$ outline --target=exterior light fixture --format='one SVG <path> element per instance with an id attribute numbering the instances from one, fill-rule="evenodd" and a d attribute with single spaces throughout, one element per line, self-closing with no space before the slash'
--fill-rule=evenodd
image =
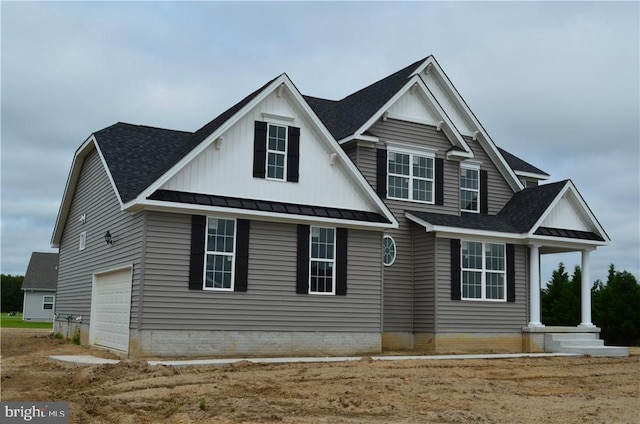
<path id="1" fill-rule="evenodd" d="M 112 237 L 109 231 L 107 231 L 104 236 L 105 242 L 110 245 L 114 244 L 113 243 Z"/>

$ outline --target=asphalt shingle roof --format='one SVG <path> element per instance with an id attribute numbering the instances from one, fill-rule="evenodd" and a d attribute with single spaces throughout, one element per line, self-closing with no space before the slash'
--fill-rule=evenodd
<path id="1" fill-rule="evenodd" d="M 525 233 L 530 231 L 558 194 L 566 184 L 567 180 L 550 184 L 527 188 L 515 194 L 497 215 L 465 213 L 461 215 L 454 215 L 409 211 L 409 213 L 432 225 L 510 233 Z"/>
<path id="2" fill-rule="evenodd" d="M 123 123 L 118 123 L 97 132 L 94 135 L 111 173 L 121 198 L 124 203 L 133 199 L 147 187 L 161 176 L 248 103 L 274 80 L 267 83 L 215 118 L 194 133 Z"/>
<path id="3" fill-rule="evenodd" d="M 99 131 L 94 134 L 111 174 L 121 199 L 125 203 L 134 199 L 145 189 L 155 181 L 258 95 L 276 79 L 272 79 L 193 133 L 124 123 L 118 123 Z M 408 78 L 426 58 L 415 62 L 404 68 L 338 101 L 329 100 L 308 96 L 302 96 L 329 130 L 336 140 L 340 140 L 352 134 L 368 120 L 405 85 Z M 504 150 L 499 149 L 512 169 L 546 175 L 544 172 Z"/>
<path id="4" fill-rule="evenodd" d="M 511 168 L 516 171 L 526 172 L 531 173 L 544 175 L 548 176 L 549 174 L 521 159 L 509 152 L 499 147 L 497 147 Z"/>
<path id="5" fill-rule="evenodd" d="M 338 101 L 329 100 L 308 96 L 303 96 L 307 102 L 329 130 L 337 141 L 351 135 L 369 119 L 406 84 L 407 80 L 418 66 L 427 59 L 424 58 L 342 99 Z"/>
<path id="6" fill-rule="evenodd" d="M 56 290 L 57 280 L 58 253 L 47 253 L 33 252 L 22 284 L 22 289 L 37 290 Z"/>
<path id="7" fill-rule="evenodd" d="M 182 147 L 192 134 L 188 132 L 170 130 L 124 123 L 118 123 L 93 134 L 108 166 L 117 189 L 123 202 L 132 201 L 153 179 L 152 175 L 158 175 L 159 169 L 163 169 Z"/>
<path id="8" fill-rule="evenodd" d="M 526 188 L 514 194 L 509 201 L 496 216 L 500 219 L 510 222 L 514 227 L 517 232 L 522 233 L 530 231 L 533 227 L 567 183 L 567 180 L 557 182 L 533 187 Z"/>

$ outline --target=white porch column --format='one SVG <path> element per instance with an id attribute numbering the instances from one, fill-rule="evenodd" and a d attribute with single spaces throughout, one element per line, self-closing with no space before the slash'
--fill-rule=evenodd
<path id="1" fill-rule="evenodd" d="M 590 271 L 590 250 L 582 250 L 581 277 L 581 320 L 580 327 L 595 327 L 591 320 L 591 294 Z"/>
<path id="2" fill-rule="evenodd" d="M 542 327 L 541 319 L 540 298 L 540 273 L 539 250 L 539 245 L 530 245 L 529 258 L 529 265 L 530 263 L 529 273 L 530 279 L 529 283 L 530 291 L 530 320 L 528 326 L 531 327 Z"/>

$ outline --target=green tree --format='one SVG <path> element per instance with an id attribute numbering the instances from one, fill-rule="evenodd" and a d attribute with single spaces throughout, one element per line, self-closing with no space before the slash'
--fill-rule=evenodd
<path id="1" fill-rule="evenodd" d="M 0 311 L 5 312 L 18 311 L 22 312 L 23 304 L 23 296 L 24 294 L 21 288 L 24 276 L 16 276 L 1 274 L 0 276 L 1 292 L 1 306 Z"/>
<path id="2" fill-rule="evenodd" d="M 608 344 L 617 345 L 635 345 L 640 343 L 640 285 L 633 275 L 626 271 L 617 271 L 612 263 L 609 269 L 607 284 L 597 280 L 592 291 L 592 308 L 594 324 L 601 328 L 601 336 Z"/>
<path id="3" fill-rule="evenodd" d="M 542 289 L 541 298 L 541 307 L 542 321 L 545 325 L 554 326 L 574 326 L 579 324 L 581 319 L 580 310 L 580 299 L 581 271 L 577 265 L 571 278 L 566 271 L 563 263 L 560 263 L 558 269 L 553 271 L 551 279 L 545 288 Z"/>

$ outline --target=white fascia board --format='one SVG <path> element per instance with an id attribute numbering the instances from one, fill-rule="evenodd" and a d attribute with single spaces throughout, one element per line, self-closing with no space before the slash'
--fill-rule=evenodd
<path id="1" fill-rule="evenodd" d="M 373 143 L 377 143 L 380 142 L 379 137 L 366 135 L 362 134 L 354 134 L 338 141 L 338 144 L 342 145 L 349 142 L 354 140 L 357 141 L 361 141 Z"/>
<path id="2" fill-rule="evenodd" d="M 600 235 L 606 242 L 596 242 L 608 244 L 611 240 L 610 238 L 601 225 L 584 200 L 571 180 L 568 180 L 563 188 L 538 220 L 533 226 L 529 234 L 530 237 L 542 237 L 534 234 L 565 194 L 569 191 L 572 193 L 578 202 L 581 209 L 587 216 Z"/>
<path id="3" fill-rule="evenodd" d="M 529 178 L 539 180 L 547 180 L 550 176 L 546 174 L 530 173 L 532 172 L 516 171 L 518 170 L 514 171 L 517 176 L 524 178 Z"/>
<path id="4" fill-rule="evenodd" d="M 316 217 L 301 215 L 259 211 L 235 208 L 208 206 L 201 205 L 159 201 L 146 199 L 141 204 L 145 210 L 176 213 L 211 215 L 217 214 L 231 217 L 242 218 L 272 222 L 316 224 L 328 224 L 348 228 L 375 229 L 393 229 L 398 228 L 398 223 L 376 223 L 324 217 Z"/>
<path id="5" fill-rule="evenodd" d="M 427 232 L 436 232 L 442 236 L 453 236 L 457 237 L 464 236 L 472 236 L 484 238 L 501 239 L 511 239 L 521 241 L 527 238 L 527 234 L 515 233 L 508 233 L 493 231 L 469 229 L 468 228 L 445 226 L 436 225 L 429 223 L 418 217 L 406 211 L 405 217 L 411 221 L 424 227 Z"/>
<path id="6" fill-rule="evenodd" d="M 610 245 L 608 241 L 584 240 L 571 239 L 549 236 L 534 235 L 532 236 L 527 236 L 528 245 L 537 245 L 541 247 L 548 247 L 562 249 L 567 251 L 588 250 L 593 250 L 598 247 Z"/>
<path id="7" fill-rule="evenodd" d="M 466 117 L 473 125 L 482 137 L 478 137 L 478 141 L 483 143 L 494 155 L 497 160 L 501 163 L 503 170 L 507 173 L 509 185 L 516 191 L 522 190 L 524 186 L 498 150 L 497 147 L 464 100 L 443 70 L 433 56 L 429 56 L 421 66 L 415 71 L 417 76 L 428 67 L 430 73 L 435 72 L 434 74 L 446 89 L 451 99 L 455 101 L 460 109 L 466 113 Z"/>
<path id="8" fill-rule="evenodd" d="M 97 143 L 94 134 L 91 134 L 79 148 L 75 152 L 63 194 L 57 217 L 55 222 L 50 245 L 54 248 L 59 248 L 63 229 L 69 214 L 71 204 L 79 178 L 84 160 L 94 149 L 98 150 Z M 104 166 L 104 161 L 101 154 L 100 156 Z"/>
<path id="9" fill-rule="evenodd" d="M 415 75 L 408 79 L 406 84 L 386 103 L 361 126 L 354 134 L 360 134 L 364 132 L 380 119 L 384 113 L 408 91 L 416 84 L 421 88 L 420 92 L 425 96 L 427 100 L 433 107 L 437 115 L 445 124 L 443 130 L 450 140 L 453 139 L 457 141 L 462 148 L 471 154 L 471 150 L 462 136 L 444 110 L 440 105 L 419 75 Z M 351 138 L 351 136 L 342 140 L 341 143 Z"/>

